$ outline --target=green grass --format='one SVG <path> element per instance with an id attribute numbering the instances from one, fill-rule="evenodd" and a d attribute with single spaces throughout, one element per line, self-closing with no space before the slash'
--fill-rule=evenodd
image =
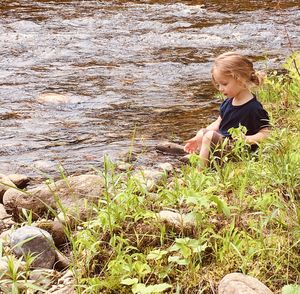
<path id="1" fill-rule="evenodd" d="M 117 172 L 113 164 L 106 158 L 104 169 L 101 173 L 105 180 L 105 192 L 93 208 L 95 216 L 82 224 L 75 232 L 68 228 L 70 245 L 74 258 L 72 269 L 76 278 L 76 289 L 78 293 L 215 293 L 219 281 L 228 273 L 239 272 L 256 277 L 276 293 L 293 291 L 297 286 L 285 286 L 300 283 L 300 156 L 299 148 L 300 144 L 300 77 L 294 59 L 299 66 L 300 55 L 295 54 L 287 60 L 288 73 L 284 76 L 271 75 L 259 93 L 260 99 L 271 115 L 271 121 L 273 126 L 271 138 L 262 143 L 258 151 L 251 156 L 236 130 L 236 142 L 231 153 L 221 149 L 223 156 L 211 161 L 211 166 L 202 172 L 198 171 L 198 162 L 196 157 L 192 159 L 192 164 L 183 167 L 157 188 L 155 200 L 145 186 L 135 179 L 130 172 L 123 174 Z M 158 220 L 156 213 L 166 208 L 177 210 L 197 225 L 190 228 L 170 227 Z"/>
<path id="2" fill-rule="evenodd" d="M 278 294 L 284 285 L 300 283 L 300 155 L 299 151 L 300 141 L 299 129 L 300 123 L 299 99 L 300 93 L 300 76 L 295 67 L 294 59 L 299 63 L 299 55 L 294 54 L 287 62 L 288 75 L 283 76 L 271 75 L 259 93 L 260 99 L 270 113 L 273 126 L 271 138 L 261 144 L 259 151 L 254 155 L 249 155 L 242 141 L 238 137 L 232 152 L 211 163 L 211 167 L 202 172 L 198 171 L 196 158 L 191 166 L 186 166 L 172 176 L 170 181 L 158 187 L 157 200 L 153 201 L 146 189 L 127 174 L 127 181 L 122 179 L 107 162 L 103 175 L 106 180 L 106 193 L 97 206 L 98 217 L 85 223 L 74 241 L 74 249 L 78 256 L 82 255 L 82 261 L 74 265 L 74 271 L 77 275 L 78 293 L 159 293 L 164 291 L 171 293 L 212 293 L 223 276 L 232 272 L 240 272 L 256 277 Z M 195 221 L 196 225 L 192 230 L 170 228 L 159 222 L 155 214 L 166 207 L 179 211 Z"/>

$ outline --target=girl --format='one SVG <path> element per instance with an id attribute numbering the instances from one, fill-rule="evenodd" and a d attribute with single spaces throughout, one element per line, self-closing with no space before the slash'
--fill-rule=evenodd
<path id="1" fill-rule="evenodd" d="M 207 166 L 209 159 L 209 155 L 211 144 L 216 144 L 231 135 L 227 132 L 231 128 L 238 128 L 240 124 L 248 129 L 245 137 L 245 141 L 250 144 L 255 144 L 266 138 L 269 134 L 269 119 L 268 114 L 256 97 L 251 91 L 251 87 L 261 85 L 262 79 L 253 68 L 253 63 L 245 57 L 239 54 L 233 52 L 229 52 L 220 55 L 215 60 L 211 71 L 213 83 L 218 90 L 227 97 L 220 107 L 220 115 L 216 120 L 204 129 L 200 129 L 195 136 L 187 141 L 184 150 L 190 154 L 200 150 L 200 158 L 202 159 L 204 166 Z"/>

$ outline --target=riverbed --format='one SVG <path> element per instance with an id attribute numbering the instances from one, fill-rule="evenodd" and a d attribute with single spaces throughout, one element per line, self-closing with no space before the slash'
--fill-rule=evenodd
<path id="1" fill-rule="evenodd" d="M 63 0 L 59 1 L 25 0 L 11 1 L 1 0 L 0 10 L 0 173 L 24 173 L 33 176 L 59 176 L 59 165 L 69 174 L 81 173 L 102 167 L 104 154 L 117 161 L 121 153 L 131 150 L 137 152 L 137 165 L 152 165 L 158 162 L 176 160 L 158 153 L 154 146 L 164 140 L 182 142 L 192 136 L 196 131 L 217 117 L 219 101 L 210 81 L 210 69 L 213 58 L 220 53 L 230 50 L 236 50 L 252 58 L 257 69 L 264 70 L 281 67 L 286 57 L 293 50 L 300 50 L 300 1 L 246 1 L 93 1 Z M 45 93 L 55 93 L 68 97 L 68 102 L 57 104 L 41 101 L 36 98 Z"/>

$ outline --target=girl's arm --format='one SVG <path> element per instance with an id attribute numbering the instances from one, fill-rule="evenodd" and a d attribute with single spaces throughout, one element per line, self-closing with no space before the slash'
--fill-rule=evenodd
<path id="1" fill-rule="evenodd" d="M 207 131 L 208 130 L 218 131 L 219 129 L 220 124 L 222 120 L 221 116 L 219 116 L 215 121 L 206 127 Z"/>
<path id="2" fill-rule="evenodd" d="M 263 128 L 257 133 L 253 135 L 245 136 L 246 143 L 253 144 L 259 143 L 261 141 L 268 137 L 270 133 L 270 129 L 268 128 Z"/>

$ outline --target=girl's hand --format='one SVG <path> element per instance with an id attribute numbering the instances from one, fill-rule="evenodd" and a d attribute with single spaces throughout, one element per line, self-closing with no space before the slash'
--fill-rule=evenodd
<path id="1" fill-rule="evenodd" d="M 184 147 L 184 151 L 188 153 L 194 153 L 198 150 L 200 146 L 199 145 L 199 137 L 196 136 L 186 141 L 186 143 Z"/>

